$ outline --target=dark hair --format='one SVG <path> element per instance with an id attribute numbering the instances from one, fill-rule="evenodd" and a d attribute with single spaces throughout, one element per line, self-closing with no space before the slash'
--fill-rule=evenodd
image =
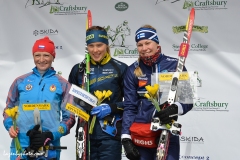
<path id="1" fill-rule="evenodd" d="M 93 27 L 88 28 L 86 32 L 96 30 L 106 31 L 103 27 L 99 26 L 91 26 Z"/>

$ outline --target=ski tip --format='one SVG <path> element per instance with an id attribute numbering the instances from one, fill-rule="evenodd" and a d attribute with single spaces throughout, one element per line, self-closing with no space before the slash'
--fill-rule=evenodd
<path id="1" fill-rule="evenodd" d="M 185 27 L 186 31 L 187 31 L 189 27 L 189 23 L 194 23 L 193 22 L 195 17 L 195 10 L 196 9 L 192 8 L 188 17 L 186 25 L 186 29 Z M 191 19 L 191 22 L 190 21 Z"/>
<path id="2" fill-rule="evenodd" d="M 88 28 L 92 27 L 92 15 L 90 10 L 89 9 L 87 14 L 88 24 Z"/>
<path id="3" fill-rule="evenodd" d="M 92 14 L 90 10 L 89 9 L 87 15 L 89 19 L 92 19 Z"/>
<path id="4" fill-rule="evenodd" d="M 88 13 L 86 14 L 91 15 L 91 10 L 88 10 Z"/>
<path id="5" fill-rule="evenodd" d="M 193 7 L 190 12 L 190 16 L 193 17 L 195 17 L 195 9 Z"/>
<path id="6" fill-rule="evenodd" d="M 192 7 L 190 12 L 194 12 L 195 14 L 195 9 L 196 8 Z"/>

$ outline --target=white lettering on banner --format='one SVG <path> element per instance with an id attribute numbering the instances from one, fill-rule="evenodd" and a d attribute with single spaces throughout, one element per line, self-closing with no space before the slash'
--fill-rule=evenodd
<path id="1" fill-rule="evenodd" d="M 134 141 L 136 143 L 143 145 L 149 145 L 149 146 L 153 145 L 153 142 L 152 141 L 148 141 L 140 140 L 135 138 Z"/>

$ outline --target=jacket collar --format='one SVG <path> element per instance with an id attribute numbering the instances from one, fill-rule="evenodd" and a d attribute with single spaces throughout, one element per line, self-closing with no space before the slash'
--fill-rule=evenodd
<path id="1" fill-rule="evenodd" d="M 103 65 L 109 62 L 111 58 L 111 55 L 108 53 L 107 52 L 103 59 L 99 62 L 95 62 L 92 58 L 91 61 L 91 63 L 95 65 L 99 64 Z"/>
<path id="2" fill-rule="evenodd" d="M 50 67 L 52 68 L 47 69 L 45 73 L 43 75 L 44 77 L 48 77 L 56 74 L 56 70 L 55 72 L 54 68 Z M 41 75 L 38 70 L 37 67 L 35 67 L 32 69 L 34 73 L 35 74 L 41 77 Z"/>

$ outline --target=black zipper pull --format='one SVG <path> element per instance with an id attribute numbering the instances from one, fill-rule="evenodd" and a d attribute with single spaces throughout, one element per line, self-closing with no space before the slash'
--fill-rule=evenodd
<path id="1" fill-rule="evenodd" d="M 45 86 L 45 84 L 44 84 L 41 91 L 43 91 Z"/>
<path id="2" fill-rule="evenodd" d="M 39 85 L 40 85 L 43 79 L 42 77 L 39 83 Z"/>

